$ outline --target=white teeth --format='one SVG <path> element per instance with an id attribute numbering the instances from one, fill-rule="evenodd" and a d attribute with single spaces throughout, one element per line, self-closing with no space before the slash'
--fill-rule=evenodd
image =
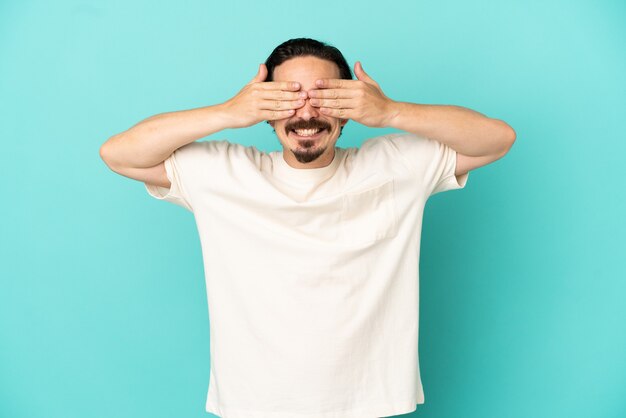
<path id="1" fill-rule="evenodd" d="M 307 129 L 305 130 L 295 130 L 296 133 L 300 136 L 312 136 L 319 132 L 322 129 Z"/>

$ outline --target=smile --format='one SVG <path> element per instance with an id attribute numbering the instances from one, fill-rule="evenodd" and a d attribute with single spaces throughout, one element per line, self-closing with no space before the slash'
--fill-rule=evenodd
<path id="1" fill-rule="evenodd" d="M 290 131 L 289 135 L 298 139 L 315 139 L 320 137 L 327 129 L 323 129 L 317 128 L 316 129 L 292 130 Z"/>

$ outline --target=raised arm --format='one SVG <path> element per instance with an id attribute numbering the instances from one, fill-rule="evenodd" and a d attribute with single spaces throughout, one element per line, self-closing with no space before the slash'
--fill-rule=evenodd
<path id="1" fill-rule="evenodd" d="M 166 176 L 163 162 L 177 149 L 199 139 L 225 129 L 247 127 L 265 120 L 276 120 L 286 118 L 294 114 L 293 110 L 305 104 L 297 102 L 300 86 L 292 82 L 263 82 L 267 76 L 267 68 L 262 63 L 255 77 L 232 98 L 221 104 L 186 110 L 157 114 L 138 123 L 127 130 L 110 137 L 100 148 L 100 156 L 110 169 L 120 174 L 140 181 L 169 187 L 169 181 Z"/>

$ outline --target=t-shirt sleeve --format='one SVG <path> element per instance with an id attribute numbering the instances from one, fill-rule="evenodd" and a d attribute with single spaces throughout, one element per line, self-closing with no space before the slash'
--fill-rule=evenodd
<path id="1" fill-rule="evenodd" d="M 183 207 L 193 213 L 193 208 L 190 202 L 191 200 L 190 196 L 180 184 L 181 180 L 181 175 L 175 155 L 178 151 L 177 150 L 164 161 L 165 168 L 167 177 L 171 184 L 170 188 L 160 186 L 147 183 L 144 184 L 148 193 L 153 197 L 160 200 L 164 200 Z"/>
<path id="2" fill-rule="evenodd" d="M 388 135 L 387 138 L 399 157 L 404 160 L 404 164 L 420 178 L 426 194 L 429 197 L 440 192 L 465 188 L 470 172 L 455 176 L 457 153 L 454 149 L 443 143 L 429 138 L 410 133 L 408 134 L 396 134 Z"/>
<path id="3" fill-rule="evenodd" d="M 164 162 L 166 174 L 171 183 L 170 188 L 144 183 L 146 189 L 149 195 L 157 199 L 166 201 L 182 207 L 193 213 L 194 209 L 194 202 L 197 198 L 198 193 L 203 190 L 203 186 L 211 177 L 208 170 L 216 161 L 222 148 L 227 145 L 226 141 L 197 141 L 183 146 L 174 151 Z"/>

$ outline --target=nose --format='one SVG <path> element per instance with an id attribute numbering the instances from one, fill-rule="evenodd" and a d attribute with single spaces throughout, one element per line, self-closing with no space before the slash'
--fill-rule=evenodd
<path id="1" fill-rule="evenodd" d="M 319 108 L 312 106 L 310 102 L 310 98 L 306 98 L 304 106 L 296 109 L 295 116 L 308 121 L 312 118 L 316 118 L 319 117 Z"/>

